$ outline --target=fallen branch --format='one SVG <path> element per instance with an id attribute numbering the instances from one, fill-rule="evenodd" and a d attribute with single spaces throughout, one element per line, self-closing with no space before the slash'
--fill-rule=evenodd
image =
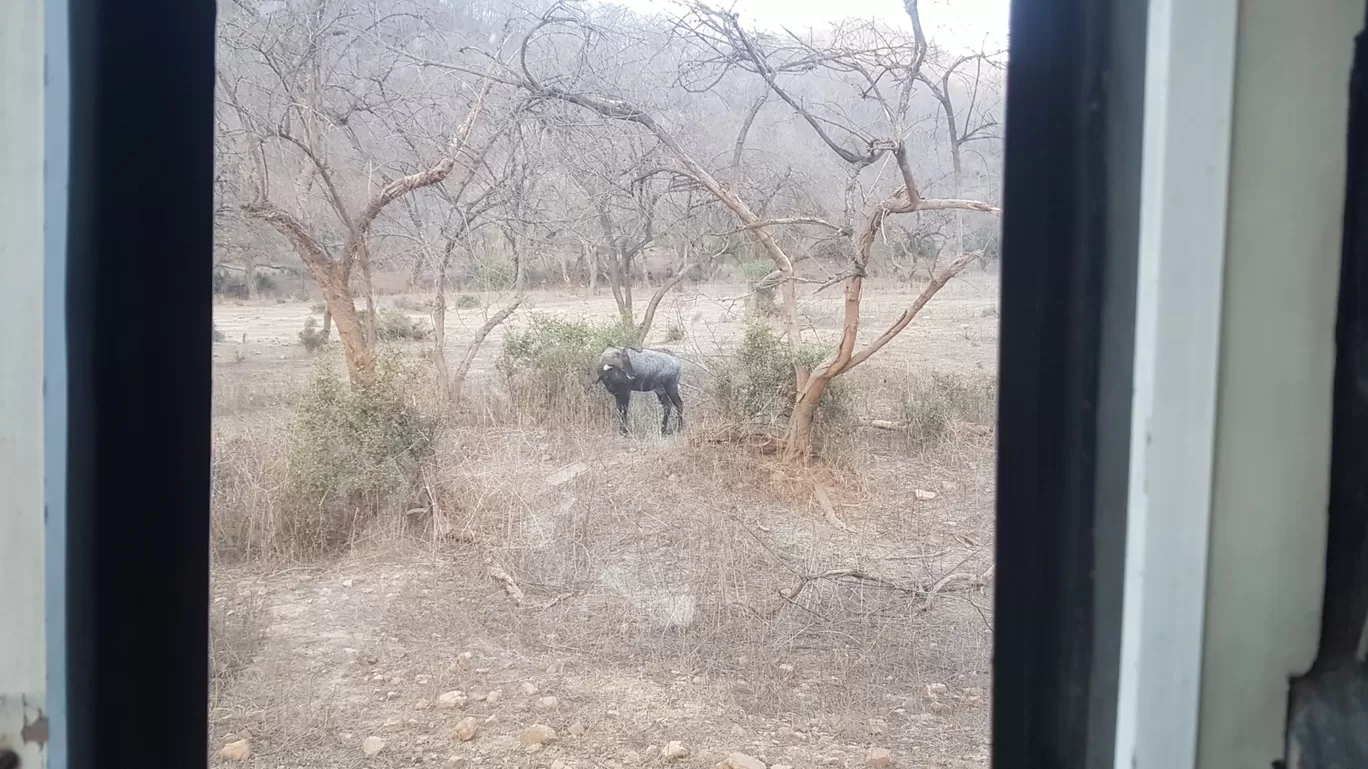
<path id="1" fill-rule="evenodd" d="M 892 589 L 911 594 L 916 594 L 924 592 L 916 588 L 906 588 L 883 578 L 868 574 L 858 569 L 834 569 L 820 574 L 801 576 L 798 585 L 794 588 L 781 588 L 779 592 L 780 596 L 791 601 L 797 597 L 810 583 L 820 580 L 830 580 L 850 579 L 878 584 Z"/>
<path id="2" fill-rule="evenodd" d="M 809 479 L 812 484 L 814 493 L 819 505 L 824 510 L 824 519 L 830 524 L 844 531 L 849 532 L 849 527 L 837 517 L 834 507 L 824 487 L 809 475 Z"/>
<path id="3" fill-rule="evenodd" d="M 571 597 L 574 594 L 569 592 L 565 592 L 557 595 L 541 606 L 537 607 L 540 610 L 546 610 L 555 606 L 567 598 Z"/>

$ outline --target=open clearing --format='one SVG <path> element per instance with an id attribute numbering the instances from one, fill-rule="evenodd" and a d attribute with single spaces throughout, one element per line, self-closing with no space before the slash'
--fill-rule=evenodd
<path id="1" fill-rule="evenodd" d="M 945 440 L 921 451 L 895 432 L 862 428 L 839 466 L 814 470 L 832 496 L 834 516 L 818 503 L 811 476 L 744 447 L 713 441 L 706 418 L 665 439 L 643 428 L 634 438 L 491 418 L 453 424 L 438 451 L 439 482 L 454 501 L 440 528 L 356 541 L 345 556 L 318 562 L 244 565 L 217 558 L 214 577 L 215 686 L 209 712 L 211 760 L 226 766 L 220 747 L 247 738 L 253 765 L 275 767 L 711 767 L 736 751 L 775 767 L 862 767 L 871 749 L 888 749 L 897 767 L 987 766 L 991 632 L 993 441 L 990 425 L 957 425 Z M 227 303 L 217 306 L 214 321 L 227 340 L 214 345 L 216 440 L 279 429 L 308 378 L 311 361 L 295 337 L 312 310 L 308 303 Z M 971 271 L 948 285 L 889 347 L 850 375 L 864 419 L 893 419 L 885 395 L 907 378 L 934 372 L 987 378 L 997 367 L 997 280 Z M 658 343 L 674 325 L 685 337 L 669 344 L 695 368 L 684 398 L 691 414 L 705 413 L 703 378 L 741 334 L 742 287 L 712 286 L 671 295 L 662 306 L 650 340 Z M 504 334 L 538 311 L 577 320 L 613 317 L 610 294 L 534 292 L 530 308 L 488 338 L 474 364 L 468 389 L 474 402 L 500 387 L 494 368 Z M 916 294 L 914 289 L 884 286 L 866 289 L 866 333 L 873 337 Z M 839 289 L 803 301 L 809 330 L 826 339 L 839 332 Z M 448 360 L 457 360 L 487 310 L 453 310 L 447 320 Z M 538 723 L 556 730 L 555 742 L 530 748 L 519 738 Z M 638 397 L 633 408 L 650 425 L 659 415 L 653 397 Z M 490 573 L 491 566 L 519 586 L 520 603 Z"/>

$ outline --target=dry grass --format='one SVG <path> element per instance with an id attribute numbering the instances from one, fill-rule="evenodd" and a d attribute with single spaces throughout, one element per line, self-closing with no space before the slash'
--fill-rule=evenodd
<path id="1" fill-rule="evenodd" d="M 217 369 L 215 479 L 216 608 L 257 600 L 252 628 L 217 636 L 247 639 L 216 645 L 212 660 L 233 673 L 216 680 L 211 749 L 231 737 L 248 736 L 261 759 L 290 767 L 350 765 L 361 761 L 360 741 L 372 733 L 388 741 L 374 765 L 440 764 L 452 757 L 487 766 L 652 766 L 666 763 L 650 747 L 681 739 L 693 752 L 682 766 L 710 766 L 731 750 L 743 750 L 772 764 L 856 766 L 869 746 L 891 747 L 903 766 L 977 767 L 986 764 L 991 611 L 992 492 L 991 353 L 976 346 L 995 338 L 995 323 L 983 315 L 995 293 L 975 289 L 949 299 L 889 350 L 849 377 L 849 417 L 811 471 L 783 466 L 707 398 L 709 379 L 740 335 L 741 319 L 697 296 L 661 310 L 660 334 L 683 328 L 689 430 L 662 439 L 654 397 L 636 399 L 634 438 L 614 436 L 610 401 L 587 386 L 576 404 L 534 404 L 494 368 L 505 331 L 482 352 L 464 400 L 441 412 L 440 438 L 416 479 L 425 503 L 418 509 L 392 510 L 350 530 L 340 551 L 320 559 L 282 519 L 281 490 L 288 476 L 288 423 L 308 380 L 308 359 L 259 355 Z M 516 741 L 522 727 L 543 722 L 563 732 L 560 745 L 531 758 Z M 464 715 L 495 718 L 473 742 L 456 741 L 450 729 Z M 419 707 L 456 688 L 471 696 L 466 706 L 450 711 Z M 560 701 L 547 712 L 517 689 L 526 680 Z M 274 398 L 248 380 L 269 368 L 282 384 Z M 902 298 L 871 292 L 870 313 L 892 312 Z M 516 606 L 489 568 L 510 576 L 524 598 Z M 944 356 L 935 367 L 918 364 L 928 342 Z M 589 728 L 582 737 L 563 735 L 577 720 Z M 492 704 L 475 698 L 495 688 L 504 696 Z M 537 300 L 542 309 L 568 300 L 550 295 Z M 460 317 L 447 334 L 461 345 Z"/>

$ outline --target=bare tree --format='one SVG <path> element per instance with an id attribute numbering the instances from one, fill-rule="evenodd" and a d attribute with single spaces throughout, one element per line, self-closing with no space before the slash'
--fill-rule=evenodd
<path id="1" fill-rule="evenodd" d="M 800 117 L 828 149 L 851 167 L 852 190 L 860 172 L 891 156 L 897 166 L 899 186 L 872 206 L 855 233 L 850 264 L 844 272 L 843 324 L 836 350 L 811 371 L 797 370 L 798 392 L 786 435 L 785 457 L 791 461 L 807 457 L 811 452 L 813 420 L 824 392 L 834 378 L 853 369 L 894 339 L 947 282 L 962 270 L 968 260 L 961 254 L 931 279 L 909 306 L 872 341 L 859 347 L 863 286 L 876 238 L 889 215 L 936 211 L 974 211 L 999 214 L 1001 210 L 984 202 L 959 198 L 925 198 L 920 192 L 909 160 L 906 139 L 912 128 L 909 119 L 915 85 L 923 81 L 921 73 L 928 51 L 916 0 L 906 0 L 905 7 L 913 26 L 913 38 L 909 41 L 872 25 L 840 30 L 824 45 L 790 36 L 790 41 L 769 41 L 745 31 L 735 14 L 694 3 L 687 21 L 693 31 L 716 54 L 707 62 L 718 67 L 738 66 L 762 78 L 772 92 Z M 820 70 L 859 89 L 862 97 L 877 104 L 883 120 L 883 135 L 870 133 L 869 122 L 827 108 L 820 110 L 806 103 L 784 82 L 787 75 Z"/>
<path id="2" fill-rule="evenodd" d="M 415 66 L 371 43 L 386 34 L 402 41 L 413 34 L 405 17 L 341 1 L 318 0 L 301 8 L 285 3 L 271 11 L 235 6 L 236 14 L 225 19 L 223 45 L 235 54 L 219 71 L 220 99 L 232 113 L 253 167 L 241 207 L 248 215 L 269 225 L 289 242 L 318 284 L 331 318 L 336 324 L 353 385 L 368 382 L 374 372 L 373 333 L 362 328 L 351 283 L 354 268 L 359 267 L 369 284 L 371 229 L 387 207 L 403 197 L 445 181 L 470 150 L 468 142 L 494 81 L 477 79 L 467 113 L 432 159 L 395 176 L 375 190 L 344 163 L 338 139 L 357 137 L 353 123 L 380 114 L 395 90 L 415 79 Z M 297 201 L 321 198 L 331 221 L 324 223 L 306 205 L 278 203 L 275 196 L 289 197 L 291 191 Z M 272 181 L 293 165 L 298 171 L 293 190 L 274 190 Z M 363 63 L 367 71 L 356 73 L 342 63 Z M 374 301 L 367 287 L 369 317 L 374 320 Z M 343 72 L 357 74 L 353 81 L 341 82 Z M 284 169 L 274 162 L 290 157 Z"/>
<path id="3" fill-rule="evenodd" d="M 918 73 L 918 79 L 926 85 L 941 107 L 947 131 L 947 140 L 952 160 L 953 196 L 958 198 L 963 194 L 964 180 L 964 147 L 972 142 L 995 140 L 1000 138 L 995 132 L 998 122 L 991 112 L 997 106 L 985 81 L 984 67 L 1001 72 L 1000 54 L 982 52 L 956 57 L 942 71 L 939 77 L 924 70 Z M 964 253 L 964 212 L 958 209 L 955 213 L 954 253 L 957 258 Z M 967 103 L 961 113 L 956 110 L 956 89 L 967 91 Z"/>
<path id="4" fill-rule="evenodd" d="M 525 288 L 554 274 L 567 285 L 586 275 L 591 291 L 606 277 L 622 321 L 644 340 L 666 295 L 722 253 L 740 263 L 762 260 L 771 271 L 758 284 L 778 291 L 785 339 L 795 347 L 805 341 L 798 300 L 819 302 L 828 288 L 843 286 L 841 333 L 830 355 L 810 371 L 795 362 L 796 397 L 787 431 L 786 457 L 798 461 L 810 455 L 814 415 L 831 380 L 858 366 L 896 337 L 965 263 L 965 230 L 1001 213 L 975 178 L 974 158 L 993 153 L 999 74 L 989 52 L 953 57 L 933 48 L 923 34 L 916 0 L 904 0 L 910 34 L 871 22 L 846 22 L 820 34 L 762 33 L 745 28 L 734 14 L 694 1 L 676 19 L 642 18 L 617 6 L 546 0 L 516 7 L 493 0 L 471 9 L 433 0 L 287 0 L 263 10 L 232 1 L 225 15 L 220 73 L 221 131 L 243 213 L 285 237 L 322 290 L 330 316 L 336 318 L 353 382 L 369 376 L 374 335 L 356 312 L 353 276 L 373 318 L 372 264 L 408 269 L 413 285 L 432 275 L 436 354 L 443 390 L 457 394 L 482 340 L 523 304 Z M 930 266 L 920 294 L 862 344 L 862 290 L 891 218 L 911 221 L 900 258 L 914 257 L 907 276 Z M 449 374 L 445 351 L 448 287 L 496 267 L 512 294 L 500 301 Z M 944 267 L 918 256 L 920 243 L 953 227 L 952 257 Z"/>

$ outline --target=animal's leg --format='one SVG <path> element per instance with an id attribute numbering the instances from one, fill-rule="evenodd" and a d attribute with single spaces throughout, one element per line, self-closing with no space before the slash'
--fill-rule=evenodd
<path id="1" fill-rule="evenodd" d="M 662 424 L 661 429 L 662 435 L 669 435 L 669 419 L 671 406 L 671 402 L 664 388 L 657 388 L 655 391 L 662 408 Z"/>
<path id="2" fill-rule="evenodd" d="M 630 391 L 624 391 L 615 393 L 616 402 L 620 419 L 620 431 L 623 436 L 630 435 L 629 421 Z"/>
<path id="3" fill-rule="evenodd" d="M 676 431 L 684 428 L 684 419 L 683 415 L 684 409 L 677 382 L 672 381 L 665 386 L 666 392 L 676 411 Z"/>

